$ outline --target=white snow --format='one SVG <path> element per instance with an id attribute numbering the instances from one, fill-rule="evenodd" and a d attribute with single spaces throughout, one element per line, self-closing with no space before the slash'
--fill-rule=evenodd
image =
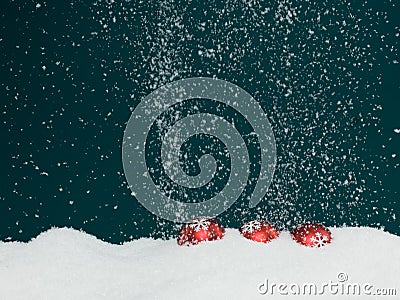
<path id="1" fill-rule="evenodd" d="M 347 283 L 369 284 L 376 288 L 397 288 L 397 296 L 369 296 L 368 299 L 398 299 L 400 292 L 400 237 L 371 228 L 330 228 L 333 234 L 333 243 L 327 246 L 315 249 L 305 247 L 295 243 L 287 232 L 283 232 L 280 237 L 267 244 L 256 243 L 245 239 L 235 229 L 227 229 L 224 239 L 218 241 L 202 243 L 194 247 L 178 246 L 175 239 L 166 241 L 147 239 L 136 240 L 122 245 L 114 245 L 103 242 L 90 235 L 72 229 L 63 228 L 47 231 L 28 243 L 0 242 L 0 275 L 1 299 L 188 299 L 323 299 L 327 298 L 344 299 L 365 299 L 365 296 L 331 296 L 327 293 L 323 296 L 282 296 L 278 293 L 262 295 L 258 292 L 258 286 L 267 279 L 271 283 L 299 284 L 312 283 L 319 285 L 328 281 L 338 282 L 338 276 L 348 276 Z"/>

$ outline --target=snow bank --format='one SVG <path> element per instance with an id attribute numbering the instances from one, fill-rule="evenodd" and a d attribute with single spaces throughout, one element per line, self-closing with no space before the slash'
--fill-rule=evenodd
<path id="1" fill-rule="evenodd" d="M 111 245 L 98 240 L 94 237 L 75 230 L 63 228 L 47 231 L 28 243 L 0 243 L 0 275 L 1 299 L 204 299 L 314 299 L 329 298 L 344 299 L 365 298 L 365 295 L 357 297 L 345 295 L 339 291 L 335 297 L 325 291 L 323 296 L 306 296 L 280 295 L 276 286 L 271 295 L 271 284 L 285 284 L 295 292 L 297 284 L 301 290 L 306 283 L 315 284 L 321 291 L 321 285 L 325 283 L 343 281 L 342 285 L 349 283 L 363 284 L 368 283 L 373 287 L 369 292 L 374 293 L 379 288 L 397 288 L 397 296 L 369 296 L 368 299 L 398 299 L 400 294 L 400 237 L 370 228 L 331 228 L 334 239 L 332 244 L 320 249 L 306 248 L 295 243 L 287 232 L 283 232 L 279 238 L 268 244 L 259 244 L 242 238 L 236 230 L 228 229 L 223 240 L 205 243 L 192 247 L 179 247 L 174 239 L 167 241 L 142 239 L 121 245 Z M 269 291 L 265 290 L 268 281 Z"/>

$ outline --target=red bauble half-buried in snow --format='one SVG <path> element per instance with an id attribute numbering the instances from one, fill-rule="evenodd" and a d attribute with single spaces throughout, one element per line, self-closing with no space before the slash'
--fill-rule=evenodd
<path id="1" fill-rule="evenodd" d="M 303 245 L 310 247 L 316 248 L 324 246 L 331 243 L 332 238 L 331 233 L 328 228 L 327 228 L 321 224 L 313 223 L 309 222 L 301 225 L 292 230 L 291 234 L 293 239 L 297 242 Z"/>
<path id="2" fill-rule="evenodd" d="M 278 237 L 279 235 L 279 231 L 271 224 L 267 222 L 258 220 L 254 220 L 247 223 L 246 223 L 240 227 L 239 232 L 246 238 L 256 242 L 261 242 L 266 243 Z"/>
<path id="3" fill-rule="evenodd" d="M 200 217 L 193 220 L 186 224 L 184 224 L 178 235 L 177 241 L 179 245 L 185 245 L 189 246 L 191 245 L 195 245 L 203 241 L 211 241 L 223 238 L 225 230 L 218 222 L 213 219 L 205 217 Z"/>

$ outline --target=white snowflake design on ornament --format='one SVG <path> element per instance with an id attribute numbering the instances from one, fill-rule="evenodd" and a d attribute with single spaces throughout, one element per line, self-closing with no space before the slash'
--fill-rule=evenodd
<path id="1" fill-rule="evenodd" d="M 317 232 L 314 237 L 313 236 L 310 240 L 313 242 L 313 246 L 311 247 L 321 247 L 327 244 L 328 243 L 328 239 L 327 236 L 320 234 L 322 233 Z"/>
<path id="2" fill-rule="evenodd" d="M 197 232 L 201 230 L 208 230 L 211 223 L 209 219 L 204 217 L 202 218 L 198 218 L 193 220 L 189 225 L 189 227 L 194 229 Z"/>
<path id="3" fill-rule="evenodd" d="M 252 221 L 245 224 L 241 227 L 243 233 L 252 233 L 256 230 L 259 230 L 261 228 L 262 224 L 260 221 L 256 220 L 254 221 Z"/>

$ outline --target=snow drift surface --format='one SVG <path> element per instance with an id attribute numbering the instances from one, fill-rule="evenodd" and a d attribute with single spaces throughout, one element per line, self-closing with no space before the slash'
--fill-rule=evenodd
<path id="1" fill-rule="evenodd" d="M 334 239 L 332 244 L 320 249 L 309 248 L 296 244 L 287 232 L 283 232 L 279 238 L 267 244 L 260 244 L 244 239 L 236 230 L 228 229 L 223 240 L 204 243 L 194 247 L 179 247 L 174 239 L 166 241 L 146 239 L 141 239 L 121 245 L 111 245 L 98 240 L 94 237 L 78 231 L 63 228 L 47 231 L 28 243 L 0 243 L 0 299 L 182 299 L 319 299 L 324 298 L 347 299 L 365 299 L 366 295 L 356 296 L 343 295 L 339 292 L 334 296 L 325 291 L 324 296 L 281 295 L 276 288 L 271 295 L 271 284 L 286 284 L 288 288 L 282 292 L 296 291 L 296 284 L 301 289 L 306 283 L 314 284 L 321 290 L 321 284 L 332 282 L 356 283 L 361 285 L 367 283 L 373 286 L 370 293 L 376 293 L 378 288 L 397 289 L 397 296 L 370 296 L 366 299 L 399 299 L 400 291 L 400 237 L 370 228 L 331 228 Z M 269 290 L 265 291 L 268 280 Z"/>

